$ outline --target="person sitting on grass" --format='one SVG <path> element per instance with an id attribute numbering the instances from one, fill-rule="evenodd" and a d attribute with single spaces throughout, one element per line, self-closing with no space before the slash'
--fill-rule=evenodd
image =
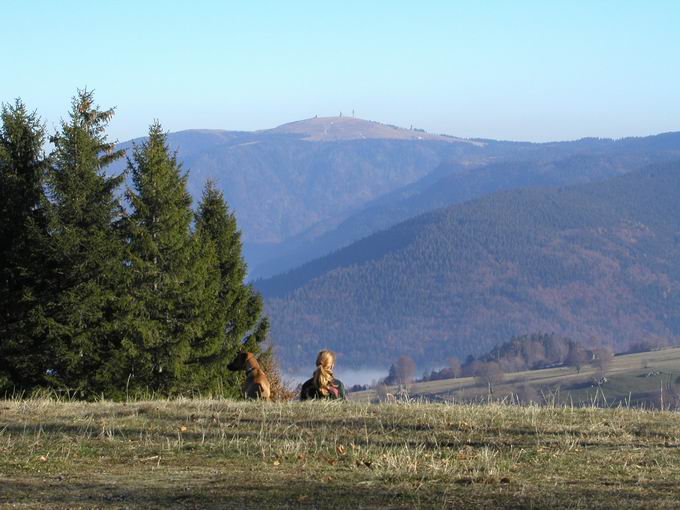
<path id="1" fill-rule="evenodd" d="M 300 400 L 325 399 L 346 399 L 345 389 L 343 383 L 334 377 L 333 373 L 336 357 L 335 353 L 329 350 L 323 350 L 319 352 L 316 361 L 317 367 L 312 378 L 303 383 L 300 395 Z"/>

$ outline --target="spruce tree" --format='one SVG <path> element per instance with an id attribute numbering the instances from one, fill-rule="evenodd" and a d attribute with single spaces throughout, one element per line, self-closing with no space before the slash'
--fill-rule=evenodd
<path id="1" fill-rule="evenodd" d="M 120 229 L 123 210 L 116 194 L 124 176 L 108 176 L 105 170 L 108 164 L 123 156 L 123 152 L 114 150 L 114 144 L 108 142 L 105 130 L 114 113 L 113 109 L 101 110 L 94 105 L 92 91 L 83 90 L 73 98 L 69 117 L 61 123 L 61 129 L 52 139 L 54 148 L 48 182 L 51 202 L 50 226 L 52 255 L 55 270 L 51 278 L 52 295 L 47 308 L 47 335 L 52 343 L 53 363 L 50 372 L 56 385 L 86 393 L 112 392 L 121 387 L 120 350 L 122 308 L 125 299 L 122 293 L 125 246 Z"/>
<path id="2" fill-rule="evenodd" d="M 40 301 L 44 288 L 44 250 L 46 239 L 45 200 L 43 185 L 48 161 L 43 151 L 45 137 L 43 124 L 35 113 L 29 113 L 26 107 L 19 99 L 14 105 L 2 105 L 0 133 L 0 394 L 14 390 L 27 390 L 44 384 L 48 358 L 43 333 L 39 329 L 41 310 Z"/>
<path id="3" fill-rule="evenodd" d="M 219 328 L 219 302 L 220 278 L 217 255 L 214 243 L 206 235 L 205 231 L 195 232 L 192 238 L 192 246 L 194 251 L 193 268 L 193 277 L 191 281 L 191 289 L 187 288 L 187 300 L 195 311 L 194 333 L 189 340 L 190 348 L 184 372 L 177 382 L 177 388 L 183 392 L 220 394 L 224 385 L 221 377 L 226 371 L 226 353 Z"/>
<path id="4" fill-rule="evenodd" d="M 207 181 L 197 215 L 196 234 L 202 243 L 210 242 L 214 247 L 219 277 L 219 288 L 218 297 L 214 305 L 215 312 L 212 316 L 211 335 L 205 343 L 204 350 L 197 359 L 197 371 L 210 373 L 213 381 L 220 381 L 226 393 L 239 394 L 239 378 L 225 369 L 227 364 L 241 349 L 259 353 L 261 342 L 265 339 L 268 328 L 268 321 L 262 317 L 263 305 L 261 297 L 251 286 L 244 283 L 247 272 L 247 268 L 243 258 L 241 236 L 234 214 L 230 212 L 222 193 L 217 189 L 212 181 Z"/>
<path id="5" fill-rule="evenodd" d="M 137 390 L 146 389 L 166 394 L 184 392 L 193 375 L 187 373 L 187 367 L 197 340 L 204 337 L 211 310 L 209 305 L 215 298 L 217 291 L 215 274 L 211 274 L 214 254 L 209 246 L 204 248 L 192 237 L 191 228 L 193 217 L 191 197 L 187 190 L 187 175 L 183 174 L 175 153 L 170 152 L 165 133 L 157 122 L 150 127 L 148 140 L 135 146 L 127 164 L 134 186 L 127 194 L 132 210 L 128 223 L 128 234 L 130 242 L 129 292 L 135 306 L 130 317 L 125 345 L 129 361 L 130 387 Z"/>

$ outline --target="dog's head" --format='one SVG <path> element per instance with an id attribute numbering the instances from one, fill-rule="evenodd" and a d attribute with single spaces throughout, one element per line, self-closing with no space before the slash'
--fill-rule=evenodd
<path id="1" fill-rule="evenodd" d="M 227 368 L 232 371 L 246 370 L 252 366 L 248 362 L 249 358 L 253 356 L 251 352 L 241 352 L 236 356 L 232 362 L 227 365 Z"/>

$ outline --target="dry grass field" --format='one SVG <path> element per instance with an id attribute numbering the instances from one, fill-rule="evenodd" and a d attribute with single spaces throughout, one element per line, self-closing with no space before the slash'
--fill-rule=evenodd
<path id="1" fill-rule="evenodd" d="M 612 409 L 528 406 L 427 404 L 411 402 L 387 404 L 300 402 L 267 404 L 214 400 L 168 400 L 115 403 L 62 402 L 46 399 L 0 400 L 0 508 L 351 508 L 486 508 L 678 508 L 680 497 L 680 417 L 677 413 L 617 408 Z"/>

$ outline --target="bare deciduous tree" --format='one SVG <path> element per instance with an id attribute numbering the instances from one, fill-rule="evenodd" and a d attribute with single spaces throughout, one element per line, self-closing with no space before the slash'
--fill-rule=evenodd
<path id="1" fill-rule="evenodd" d="M 462 368 L 460 360 L 456 357 L 450 357 L 448 360 L 448 367 L 451 371 L 452 378 L 457 378 L 461 376 L 462 372 Z"/>
<path id="2" fill-rule="evenodd" d="M 478 367 L 475 375 L 481 383 L 487 384 L 489 388 L 489 392 L 493 393 L 493 387 L 503 381 L 504 374 L 500 365 L 496 362 L 489 362 L 485 363 L 481 363 Z"/>
<path id="3" fill-rule="evenodd" d="M 601 348 L 594 351 L 594 355 L 593 364 L 597 369 L 599 378 L 604 378 L 608 372 L 611 362 L 613 358 L 613 351 L 609 348 Z"/>
<path id="4" fill-rule="evenodd" d="M 395 364 L 395 370 L 396 382 L 399 384 L 406 384 L 411 383 L 416 372 L 416 365 L 412 358 L 405 356 L 401 356 Z"/>
<path id="5" fill-rule="evenodd" d="M 576 344 L 572 345 L 565 361 L 568 366 L 572 366 L 576 368 L 578 374 L 580 374 L 582 367 L 586 364 L 588 360 L 586 352 Z"/>
<path id="6" fill-rule="evenodd" d="M 412 358 L 405 356 L 401 356 L 395 363 L 391 365 L 388 377 L 383 381 L 390 386 L 395 384 L 402 385 L 408 384 L 413 381 L 416 371 L 416 365 Z"/>

